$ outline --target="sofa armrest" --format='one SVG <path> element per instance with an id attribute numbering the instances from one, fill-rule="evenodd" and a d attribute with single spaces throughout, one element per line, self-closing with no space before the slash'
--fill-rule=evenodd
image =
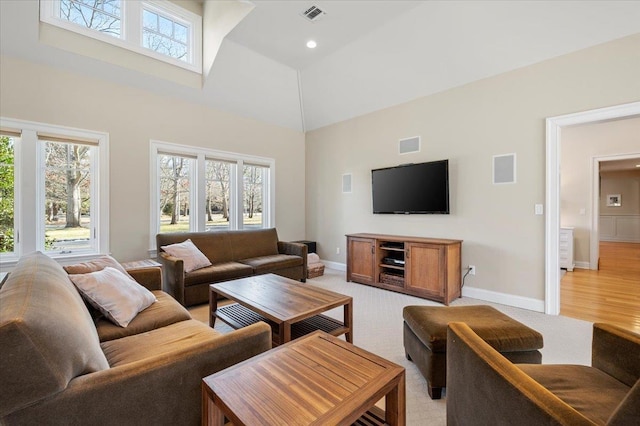
<path id="1" fill-rule="evenodd" d="M 162 290 L 162 268 L 158 267 L 141 267 L 143 268 L 126 269 L 127 273 L 133 277 L 138 283 L 142 285 L 146 288 L 151 291 L 156 290 Z"/>
<path id="2" fill-rule="evenodd" d="M 209 341 L 194 345 L 187 345 L 179 350 L 147 358 L 94 373 L 82 375 L 71 381 L 66 389 L 56 395 L 1 419 L 0 423 L 10 425 L 17 424 L 49 424 L 53 421 L 60 421 L 67 425 L 101 424 L 106 425 L 141 424 L 169 425 L 176 424 L 200 424 L 202 399 L 201 386 L 204 377 L 250 358 L 271 348 L 271 331 L 269 326 L 261 322 L 226 334 L 221 334 Z"/>
<path id="3" fill-rule="evenodd" d="M 293 255 L 302 257 L 303 262 L 302 271 L 302 277 L 301 281 L 305 282 L 308 275 L 308 248 L 305 244 L 299 243 L 290 242 L 278 241 L 278 250 L 279 254 Z"/>
<path id="4" fill-rule="evenodd" d="M 640 335 L 634 333 L 630 331 L 613 325 L 601 323 L 594 323 L 593 328 L 592 353 L 592 366 L 608 374 L 628 386 L 632 386 L 637 382 L 640 377 Z"/>
<path id="5" fill-rule="evenodd" d="M 300 256 L 306 259 L 308 247 L 304 244 L 290 242 L 278 241 L 278 250 L 279 254 L 295 255 Z"/>
<path id="6" fill-rule="evenodd" d="M 162 271 L 163 277 L 163 290 L 175 298 L 180 304 L 185 305 L 184 294 L 184 263 L 183 259 L 174 257 L 165 252 L 158 252 L 158 258 L 163 265 Z"/>
<path id="7" fill-rule="evenodd" d="M 447 375 L 446 402 L 447 424 L 451 426 L 471 424 L 514 424 L 531 426 L 568 424 L 575 425 L 593 425 L 592 422 L 530 377 L 484 341 L 465 323 L 453 323 L 448 324 L 447 343 Z"/>

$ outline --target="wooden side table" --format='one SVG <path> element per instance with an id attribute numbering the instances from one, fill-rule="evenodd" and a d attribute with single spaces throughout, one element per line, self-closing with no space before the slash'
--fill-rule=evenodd
<path id="1" fill-rule="evenodd" d="M 405 368 L 321 331 L 317 331 L 207 377 L 203 379 L 203 409 L 202 424 L 221 426 L 227 417 L 235 426 L 285 424 L 291 426 L 300 425 L 352 424 L 363 416 L 370 420 L 376 417 L 370 413 L 376 402 L 384 397 L 386 409 L 383 419 L 378 419 L 379 423 L 393 426 L 406 424 L 405 379 Z"/>
<path id="2" fill-rule="evenodd" d="M 157 267 L 161 268 L 162 264 L 152 259 L 144 259 L 142 260 L 134 261 L 121 263 L 124 269 L 129 270 L 142 269 L 152 267 Z"/>

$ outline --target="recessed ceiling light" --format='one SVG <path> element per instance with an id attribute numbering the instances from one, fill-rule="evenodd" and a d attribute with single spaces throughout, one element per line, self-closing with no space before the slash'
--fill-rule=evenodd
<path id="1" fill-rule="evenodd" d="M 307 40 L 306 46 L 311 49 L 315 48 L 317 45 L 317 43 L 313 40 L 309 40 L 308 42 Z"/>

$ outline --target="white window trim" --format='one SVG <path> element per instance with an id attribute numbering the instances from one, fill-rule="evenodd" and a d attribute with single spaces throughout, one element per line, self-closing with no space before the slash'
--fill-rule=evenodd
<path id="1" fill-rule="evenodd" d="M 263 212 L 263 224 L 265 228 L 275 227 L 275 159 L 177 144 L 155 140 L 150 140 L 150 187 L 151 191 L 150 202 L 151 221 L 150 219 L 149 255 L 153 257 L 157 254 L 156 235 L 159 231 L 159 218 L 158 157 L 160 153 L 195 157 L 197 162 L 193 175 L 191 190 L 192 195 L 198 198 L 197 206 L 204 205 L 205 195 L 205 160 L 219 160 L 235 163 L 235 179 L 230 179 L 230 190 L 238 196 L 230 198 L 234 204 L 231 210 L 233 214 L 230 220 L 230 229 L 243 229 L 243 211 L 242 207 L 243 193 L 243 177 L 242 172 L 244 164 L 268 167 L 268 171 L 263 184 L 264 200 L 268 202 L 268 206 Z M 205 231 L 205 215 L 198 212 L 202 209 L 195 208 L 195 217 L 190 222 L 190 231 Z"/>
<path id="2" fill-rule="evenodd" d="M 109 253 L 109 137 L 107 133 L 15 119 L 0 117 L 0 127 L 14 128 L 22 130 L 15 156 L 15 167 L 18 172 L 15 176 L 16 200 L 14 227 L 18 239 L 13 256 L 1 256 L 0 265 L 1 270 L 12 267 L 23 254 L 39 250 L 44 252 L 44 224 L 41 215 L 37 212 L 42 212 L 41 202 L 44 189 L 42 170 L 40 166 L 42 144 L 38 139 L 37 132 L 53 134 L 74 139 L 92 139 L 98 141 L 99 161 L 92 161 L 92 182 L 99 194 L 92 202 L 92 223 L 95 234 L 95 242 L 92 250 L 85 250 L 68 254 L 45 252 L 49 256 L 64 264 L 87 260 Z M 37 161 L 29 161 L 30 158 Z"/>
<path id="3" fill-rule="evenodd" d="M 116 37 L 93 30 L 57 17 L 55 12 L 59 9 L 60 0 L 51 0 L 49 1 L 40 1 L 40 20 L 45 23 L 135 52 L 197 73 L 202 75 L 202 17 L 167 1 L 157 0 L 138 1 L 122 0 L 121 37 Z M 186 26 L 192 28 L 189 37 L 189 61 L 182 61 L 143 47 L 142 42 L 142 10 L 144 6 L 168 16 Z"/>

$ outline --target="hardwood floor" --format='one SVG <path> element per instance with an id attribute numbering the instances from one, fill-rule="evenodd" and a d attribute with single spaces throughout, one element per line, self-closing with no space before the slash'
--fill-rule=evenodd
<path id="1" fill-rule="evenodd" d="M 616 324 L 640 333 L 640 243 L 600 242 L 600 269 L 596 271 L 576 268 L 573 272 L 567 272 L 561 280 L 560 311 L 561 315 L 585 320 L 593 322 L 604 322 Z"/>

